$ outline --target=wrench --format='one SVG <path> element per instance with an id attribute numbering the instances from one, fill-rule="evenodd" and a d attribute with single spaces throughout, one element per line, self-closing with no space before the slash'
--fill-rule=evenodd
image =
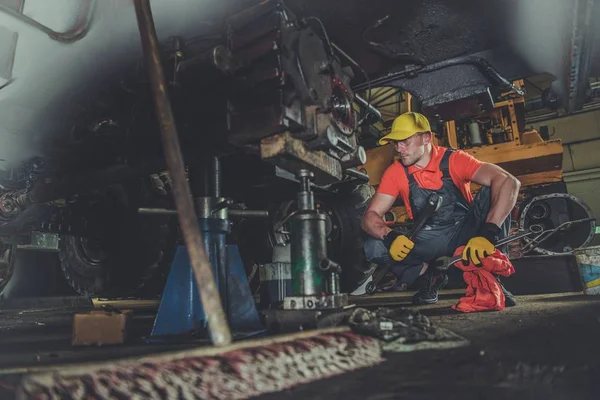
<path id="1" fill-rule="evenodd" d="M 545 230 L 539 225 L 532 225 L 527 232 L 518 233 L 501 240 L 497 243 L 496 248 L 506 244 L 534 234 L 538 234 L 534 239 L 523 248 L 524 252 L 532 249 L 557 232 L 568 229 L 574 224 L 593 221 L 596 218 L 586 218 L 572 221 L 568 221 L 560 225 L 554 229 Z M 437 259 L 435 265 L 437 270 L 444 271 L 463 258 L 460 256 L 452 257 L 444 256 Z"/>
<path id="2" fill-rule="evenodd" d="M 415 223 L 410 231 L 406 236 L 411 240 L 413 240 L 425 224 L 426 221 L 439 209 L 443 202 L 443 197 L 435 193 L 431 193 L 427 199 L 426 205 L 425 207 L 416 220 Z M 366 285 L 365 290 L 367 294 L 372 293 L 376 288 L 379 283 L 387 273 L 389 271 L 390 265 L 386 265 L 373 274 L 373 280 Z"/>
<path id="3" fill-rule="evenodd" d="M 495 247 L 499 247 L 511 242 L 518 240 L 531 235 L 535 233 L 540 233 L 542 232 L 538 226 L 532 226 L 529 231 L 518 233 L 498 241 Z M 447 270 L 458 261 L 461 261 L 462 257 L 460 256 L 451 257 L 447 256 L 442 256 L 437 259 L 435 263 L 436 269 L 440 271 L 445 271 Z"/>

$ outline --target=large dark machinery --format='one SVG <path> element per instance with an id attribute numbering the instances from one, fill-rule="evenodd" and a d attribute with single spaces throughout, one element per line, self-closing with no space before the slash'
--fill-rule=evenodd
<path id="1" fill-rule="evenodd" d="M 373 189 L 363 184 L 368 177 L 355 169 L 366 162 L 364 148 L 372 145 L 381 133 L 370 126 L 381 116 L 371 105 L 371 89 L 381 85 L 411 92 L 424 109 L 443 120 L 461 117 L 461 109 L 494 107 L 490 97 L 502 91 L 521 92 L 511 82 L 533 73 L 514 52 L 500 52 L 515 13 L 507 4 L 491 5 L 453 0 L 430 0 L 423 2 L 381 1 L 376 8 L 366 2 L 290 0 L 286 2 L 233 0 L 202 8 L 193 1 L 179 7 L 194 9 L 193 27 L 162 26 L 172 37 L 160 37 L 160 52 L 153 61 L 163 64 L 161 90 L 169 97 L 181 147 L 192 199 L 211 197 L 226 199 L 233 225 L 232 236 L 239 244 L 251 277 L 260 265 L 274 261 L 274 252 L 295 240 L 288 229 L 300 229 L 291 216 L 301 205 L 294 200 L 300 180 L 315 179 L 309 186 L 316 203 L 307 220 L 325 230 L 327 251 L 315 257 L 332 263 L 320 267 L 319 271 L 330 279 L 341 265 L 340 286 L 351 276 L 356 282 L 368 274 L 369 266 L 362 260 L 358 218 Z M 79 292 L 91 296 L 110 295 L 155 294 L 160 291 L 181 234 L 171 212 L 150 216 L 138 212 L 139 208 L 171 210 L 183 178 L 167 172 L 158 120 L 164 110 L 152 103 L 159 76 L 142 57 L 138 40 L 134 52 L 115 38 L 111 45 L 115 54 L 134 54 L 120 65 L 112 60 L 79 69 L 89 75 L 75 76 L 47 102 L 40 101 L 37 87 L 29 93 L 29 104 L 41 117 L 30 135 L 40 139 L 42 150 L 18 165 L 3 170 L 0 179 L 0 232 L 1 240 L 0 287 L 10 279 L 16 248 L 56 252 L 69 283 Z M 64 46 L 88 40 L 117 15 L 137 32 L 132 2 L 86 0 L 72 29 L 58 33 L 24 15 L 24 0 L 0 6 L 0 13 Z M 575 75 L 563 82 L 570 82 L 569 98 L 581 99 L 590 70 L 589 52 L 595 40 L 585 10 L 597 11 L 597 5 L 580 0 L 573 21 L 573 43 L 584 43 L 570 59 Z M 0 71 L 1 89 L 20 84 L 10 62 Z M 169 19 L 172 1 L 152 1 L 162 13 L 156 21 Z M 20 41 L 11 30 L 6 32 L 11 44 L 6 60 L 13 60 Z M 61 71 L 55 63 L 37 72 Z M 335 278 L 325 289 L 334 294 L 337 290 Z M 262 216 L 269 210 L 270 218 L 252 219 L 252 212 Z M 81 87 L 80 96 L 67 97 Z M 132 32 L 126 29 L 118 34 L 126 37 Z M 299 170 L 307 171 L 301 179 L 296 176 Z M 93 20 L 107 12 L 110 18 Z M 365 89 L 364 100 L 355 93 Z"/>
<path id="2" fill-rule="evenodd" d="M 254 5 L 226 18 L 221 38 L 199 50 L 179 37 L 168 41 L 161 55 L 165 70 L 154 68 L 155 58 L 149 58 L 145 72 L 128 75 L 126 82 L 106 91 L 99 106 L 81 115 L 69 136 L 74 156 L 35 159 L 5 179 L 6 186 L 0 197 L 0 234 L 4 234 L 8 253 L 20 248 L 58 252 L 65 277 L 76 291 L 89 296 L 116 296 L 158 293 L 166 275 L 179 237 L 176 222 L 166 211 L 152 216 L 137 212 L 139 208 L 172 210 L 182 191 L 176 187 L 181 178 L 165 172 L 170 161 L 165 165 L 159 147 L 156 117 L 163 133 L 177 126 L 193 198 L 200 199 L 215 195 L 225 201 L 224 207 L 244 208 L 249 199 L 257 197 L 250 183 L 269 178 L 268 187 L 277 188 L 280 198 L 291 199 L 297 190 L 295 174 L 301 169 L 332 194 L 338 190 L 330 184 L 366 177 L 352 168 L 365 162 L 366 153 L 358 143 L 357 132 L 360 116 L 350 84 L 353 74 L 333 51 L 323 27 L 317 21 L 299 20 L 278 0 Z M 164 99 L 158 100 L 155 94 L 162 78 L 167 83 L 173 106 L 174 123 L 168 119 L 169 109 Z M 229 191 L 226 183 L 248 171 L 252 179 L 240 182 L 236 190 Z M 267 196 L 251 204 L 266 209 L 273 201 Z M 323 251 L 314 255 L 317 263 L 328 260 L 324 244 Z M 341 272 L 332 260 L 327 274 Z M 325 221 L 325 214 L 313 209 L 317 219 Z M 143 39 L 145 51 L 151 49 L 151 41 Z M 145 22 L 145 11 L 139 11 L 138 19 Z M 70 172 L 75 164 L 81 167 L 75 174 Z M 237 221 L 251 215 L 246 210 Z M 140 141 L 145 143 L 142 148 L 135 145 Z"/>
<path id="3" fill-rule="evenodd" d="M 358 113 L 353 109 L 354 96 L 349 82 L 353 76 L 351 68 L 342 68 L 340 61 L 333 52 L 331 44 L 319 38 L 326 32 L 315 32 L 307 22 L 299 23 L 282 3 L 272 1 L 259 4 L 228 19 L 227 24 L 227 47 L 214 49 L 215 65 L 232 77 L 228 105 L 228 141 L 237 146 L 259 146 L 262 159 L 269 160 L 293 173 L 303 167 L 315 173 L 317 183 L 324 184 L 342 180 L 345 169 L 359 165 L 367 158 L 363 148 L 357 145 L 356 130 L 358 123 Z"/>

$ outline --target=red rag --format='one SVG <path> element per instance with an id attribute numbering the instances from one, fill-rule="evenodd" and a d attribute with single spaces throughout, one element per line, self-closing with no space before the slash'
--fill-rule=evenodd
<path id="1" fill-rule="evenodd" d="M 471 262 L 468 266 L 464 267 L 461 260 L 454 265 L 463 271 L 463 279 L 467 283 L 466 296 L 461 298 L 452 308 L 458 311 L 465 312 L 490 311 L 500 311 L 505 309 L 505 297 L 497 280 L 493 274 L 507 277 L 513 274 L 515 271 L 514 267 L 506 255 L 496 249 L 493 254 L 483 259 L 481 267 L 476 267 Z M 455 252 L 455 256 L 461 255 L 464 246 L 460 246 Z"/>

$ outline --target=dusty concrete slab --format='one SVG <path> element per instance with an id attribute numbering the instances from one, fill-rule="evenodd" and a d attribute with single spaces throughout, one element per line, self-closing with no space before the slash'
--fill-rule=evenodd
<path id="1" fill-rule="evenodd" d="M 386 354 L 387 361 L 378 366 L 263 397 L 267 399 L 309 398 L 314 399 L 354 398 L 369 399 L 515 399 L 595 399 L 600 397 L 597 387 L 597 381 L 600 374 L 600 347 L 597 342 L 600 335 L 600 298 L 571 293 L 550 295 L 518 296 L 519 306 L 500 312 L 461 314 L 450 309 L 460 296 L 460 291 L 444 292 L 441 302 L 435 305 L 419 307 L 434 323 L 454 331 L 472 341 L 471 345 L 465 348 L 407 353 Z M 379 295 L 361 303 L 399 306 L 409 304 L 411 292 L 399 296 Z"/>
<path id="2" fill-rule="evenodd" d="M 440 303 L 434 305 L 417 307 L 437 325 L 449 329 L 471 341 L 471 346 L 455 349 L 422 351 L 407 353 L 385 354 L 386 361 L 380 365 L 261 397 L 267 399 L 292 399 L 300 398 L 323 399 L 432 399 L 595 399 L 599 398 L 596 381 L 600 375 L 600 346 L 596 345 L 600 334 L 600 297 L 585 296 L 579 293 L 566 293 L 545 295 L 517 296 L 519 306 L 499 312 L 464 314 L 449 309 L 462 294 L 462 289 L 442 292 Z M 70 309 L 52 312 L 41 314 L 18 311 L 4 312 L 5 325 L 13 325 L 7 333 L 0 330 L 2 357 L 0 365 L 9 369 L 23 363 L 41 365 L 62 362 L 81 362 L 81 351 L 67 347 L 70 337 Z M 168 349 L 156 344 L 139 345 L 131 347 L 112 346 L 85 350 L 85 359 L 95 360 L 162 352 Z M 411 293 L 379 294 L 352 300 L 362 306 L 410 306 Z M 13 373 L 0 376 L 0 398 L 14 398 L 14 388 L 18 385 L 21 374 Z M 150 314 L 140 327 L 148 325 L 152 320 Z M 45 325 L 33 329 L 40 322 Z"/>

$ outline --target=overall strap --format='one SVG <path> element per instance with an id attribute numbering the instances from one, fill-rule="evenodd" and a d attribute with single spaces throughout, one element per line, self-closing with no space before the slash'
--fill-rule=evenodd
<path id="1" fill-rule="evenodd" d="M 446 150 L 440 161 L 439 168 L 442 172 L 442 179 L 451 179 L 449 171 L 449 161 L 450 157 L 454 150 L 450 149 L 446 149 Z M 414 176 L 411 174 L 409 174 L 408 167 L 403 166 L 405 174 L 408 180 L 409 184 L 416 183 Z"/>
<path id="2" fill-rule="evenodd" d="M 439 167 L 442 172 L 442 179 L 451 179 L 451 177 L 449 171 L 449 161 L 451 154 L 455 151 L 451 149 L 446 149 L 446 150 L 440 162 L 440 163 Z"/>
<path id="3" fill-rule="evenodd" d="M 405 174 L 406 178 L 407 177 L 409 183 L 409 187 L 412 184 L 416 184 L 416 183 L 415 179 L 413 175 L 409 173 L 408 168 L 409 167 L 403 166 Z"/>

